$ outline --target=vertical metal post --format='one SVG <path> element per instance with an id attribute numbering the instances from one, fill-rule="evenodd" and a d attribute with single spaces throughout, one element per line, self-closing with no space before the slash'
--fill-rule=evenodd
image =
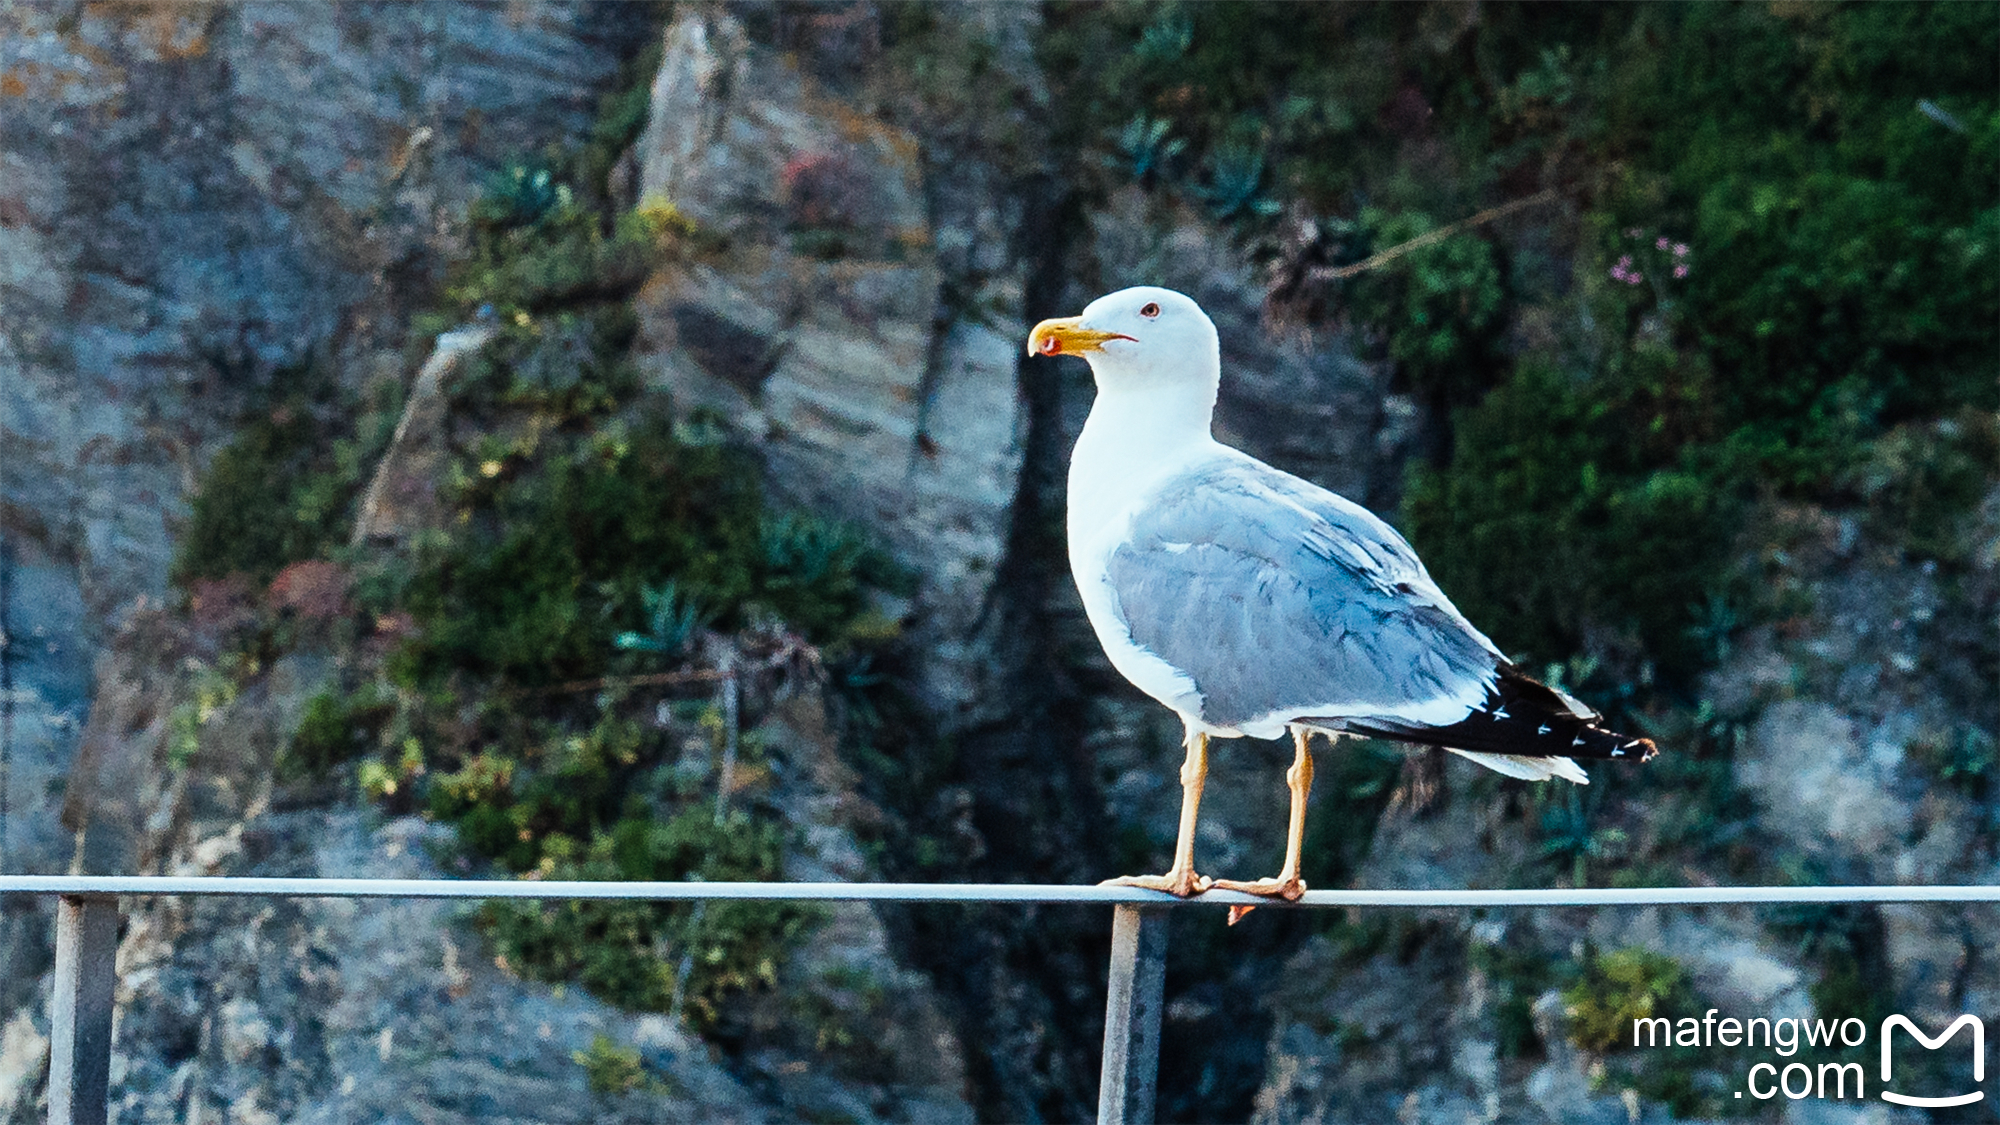
<path id="1" fill-rule="evenodd" d="M 1154 1121 L 1167 932 L 1167 913 L 1164 908 L 1117 905 L 1115 911 L 1097 1125 L 1150 1125 Z"/>
<path id="2" fill-rule="evenodd" d="M 59 901 L 54 975 L 55 989 L 51 1007 L 52 1040 L 48 1092 L 49 1125 L 104 1125 L 106 1120 L 112 1031 L 118 916 L 117 898 L 103 895 L 64 895 Z"/>

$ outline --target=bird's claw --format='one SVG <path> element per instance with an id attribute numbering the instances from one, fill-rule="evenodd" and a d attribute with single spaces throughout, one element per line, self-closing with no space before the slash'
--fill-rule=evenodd
<path id="1" fill-rule="evenodd" d="M 1290 902 L 1297 902 L 1307 890 L 1307 885 L 1303 879 L 1294 876 L 1288 879 L 1266 878 L 1250 881 L 1243 881 L 1227 879 L 1216 879 L 1211 881 L 1212 889 L 1235 891 L 1265 897 L 1281 898 Z"/>
<path id="2" fill-rule="evenodd" d="M 1212 889 L 1237 891 L 1262 897 L 1281 898 L 1290 902 L 1295 902 L 1302 897 L 1307 887 L 1303 879 L 1294 876 L 1288 879 L 1268 878 L 1251 881 L 1220 879 L 1212 880 Z M 1256 905 L 1231 905 L 1227 924 L 1233 926 L 1249 913 L 1256 909 Z"/>
<path id="3" fill-rule="evenodd" d="M 1125 876 L 1104 880 L 1099 886 L 1113 886 L 1134 887 L 1167 892 L 1183 898 L 1208 891 L 1215 882 L 1208 877 L 1196 875 L 1191 869 L 1183 871 L 1171 871 L 1162 875 Z"/>

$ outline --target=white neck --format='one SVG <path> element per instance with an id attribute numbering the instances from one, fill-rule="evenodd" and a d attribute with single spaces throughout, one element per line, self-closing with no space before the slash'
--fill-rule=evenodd
<path id="1" fill-rule="evenodd" d="M 1210 429 L 1217 391 L 1215 380 L 1166 386 L 1134 386 L 1121 380 L 1100 379 L 1097 397 L 1072 454 L 1069 477 L 1067 527 L 1072 554 L 1104 532 L 1121 513 L 1162 477 L 1219 451 Z"/>

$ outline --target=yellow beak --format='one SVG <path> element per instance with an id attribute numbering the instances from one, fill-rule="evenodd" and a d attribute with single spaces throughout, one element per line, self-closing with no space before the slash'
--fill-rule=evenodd
<path id="1" fill-rule="evenodd" d="M 1101 351 L 1104 343 L 1112 339 L 1133 340 L 1129 335 L 1084 327 L 1080 317 L 1045 320 L 1035 326 L 1028 339 L 1027 350 L 1029 355 L 1053 356 Z"/>

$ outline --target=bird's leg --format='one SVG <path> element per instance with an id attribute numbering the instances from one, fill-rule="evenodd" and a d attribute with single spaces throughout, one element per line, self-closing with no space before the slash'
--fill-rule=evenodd
<path id="1" fill-rule="evenodd" d="M 1299 876 L 1307 801 L 1313 777 L 1313 763 L 1309 746 L 1310 731 L 1294 726 L 1295 760 L 1285 776 L 1291 797 L 1285 862 L 1278 876 L 1249 882 L 1219 879 L 1213 881 L 1213 887 L 1294 901 L 1303 895 L 1307 885 Z M 1230 908 L 1232 924 L 1255 907 L 1239 906 Z"/>
<path id="2" fill-rule="evenodd" d="M 1189 729 L 1185 740 L 1187 755 L 1181 771 L 1183 798 L 1174 861 L 1166 874 L 1153 876 L 1125 876 L 1104 881 L 1101 885 L 1132 886 L 1165 891 L 1184 897 L 1208 890 L 1211 880 L 1195 874 L 1193 867 L 1194 840 L 1199 806 L 1207 769 L 1207 736 Z"/>

